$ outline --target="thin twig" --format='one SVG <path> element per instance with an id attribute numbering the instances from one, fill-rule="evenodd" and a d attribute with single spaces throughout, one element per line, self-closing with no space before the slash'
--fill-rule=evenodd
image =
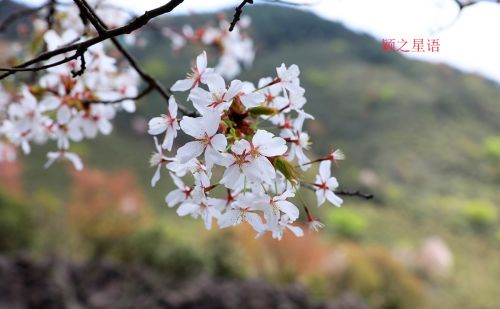
<path id="1" fill-rule="evenodd" d="M 101 35 L 106 32 L 107 29 L 99 23 L 98 18 L 94 11 L 92 9 L 86 2 L 87 1 L 78 0 L 74 0 L 75 5 L 76 4 L 80 11 L 80 16 L 84 25 L 86 20 L 90 21 L 90 22 L 94 27 L 99 34 Z"/>
<path id="2" fill-rule="evenodd" d="M 243 7 L 247 4 L 253 4 L 253 0 L 243 0 L 238 7 L 236 7 L 234 16 L 232 21 L 230 24 L 229 31 L 233 31 L 234 27 L 236 26 L 236 24 L 240 19 L 241 15 L 243 11 Z"/>
<path id="3" fill-rule="evenodd" d="M 368 200 L 374 198 L 374 195 L 369 193 L 364 193 L 358 190 L 354 191 L 344 190 L 335 190 L 334 193 L 338 195 L 347 196 L 358 197 L 363 198 Z M 301 186 L 307 189 L 314 191 L 316 191 L 316 187 L 313 185 L 308 183 L 304 183 L 303 181 L 299 182 Z"/>
<path id="4" fill-rule="evenodd" d="M 168 101 L 171 93 L 162 86 L 161 83 L 149 74 L 144 71 L 139 65 L 137 61 L 123 46 L 116 38 L 112 37 L 110 40 L 115 46 L 122 54 L 141 77 L 141 78 L 151 86 L 155 88 L 160 94 L 163 97 Z M 105 31 L 108 31 L 108 27 L 104 23 L 89 4 L 84 0 L 74 0 L 81 3 L 86 9 L 84 14 L 89 14 L 86 16 L 93 25 L 96 24 L 100 27 Z M 198 114 L 197 113 L 190 111 L 182 105 L 178 105 L 178 108 L 184 115 L 195 116 Z"/>
<path id="5" fill-rule="evenodd" d="M 0 68 L 0 72 L 35 72 L 53 67 L 63 64 L 76 59 L 81 55 L 77 52 L 71 56 L 66 57 L 60 60 L 53 63 L 47 64 L 46 65 L 29 68 L 15 68 L 17 67 L 11 68 Z"/>
<path id="6" fill-rule="evenodd" d="M 49 0 L 47 4 L 48 8 L 48 11 L 46 16 L 47 28 L 48 29 L 52 29 L 54 22 L 54 16 L 56 12 L 56 8 L 55 7 L 57 3 L 57 1 L 55 0 Z"/>
<path id="7" fill-rule="evenodd" d="M 73 70 L 71 71 L 73 79 L 74 78 L 78 76 L 81 76 L 84 72 L 86 68 L 86 63 L 84 53 L 85 53 L 85 49 L 81 51 L 77 52 L 77 56 L 78 54 L 80 58 L 80 69 L 78 70 Z"/>
<path id="8" fill-rule="evenodd" d="M 373 199 L 374 197 L 374 195 L 361 192 L 357 190 L 355 191 L 341 190 L 338 190 L 334 191 L 335 194 L 343 196 L 353 196 L 360 197 L 366 199 Z"/>
<path id="9" fill-rule="evenodd" d="M 50 58 L 76 50 L 85 50 L 92 46 L 108 39 L 114 38 L 121 35 L 131 33 L 131 32 L 140 28 L 148 23 L 151 19 L 170 12 L 183 2 L 185 0 L 171 0 L 166 4 L 146 12 L 133 20 L 133 21 L 121 27 L 109 30 L 97 36 L 84 41 L 43 53 L 32 59 L 21 64 L 15 66 L 12 68 L 26 68 L 34 64 L 50 59 Z M 15 71 L 10 71 L 0 75 L 0 80 L 17 72 Z"/>

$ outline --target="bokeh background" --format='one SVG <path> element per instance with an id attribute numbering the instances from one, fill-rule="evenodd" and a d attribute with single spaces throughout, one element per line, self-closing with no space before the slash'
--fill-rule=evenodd
<path id="1" fill-rule="evenodd" d="M 308 103 L 306 108 L 317 120 L 306 123 L 313 140 L 312 153 L 317 156 L 327 152 L 330 144 L 343 149 L 348 158 L 333 170 L 343 188 L 354 188 L 375 194 L 373 201 L 347 197 L 341 209 L 326 205 L 314 211 L 327 226 L 318 233 L 307 231 L 302 239 L 287 235 L 279 242 L 267 237 L 254 239 L 254 232 L 244 227 L 206 231 L 201 221 L 179 217 L 164 202 L 165 195 L 173 185 L 165 176 L 154 190 L 149 184 L 154 170 L 149 167 L 148 159 L 155 146 L 146 132 L 148 119 L 163 112 L 166 104 L 153 95 L 141 100 L 136 114 L 118 116 L 112 135 L 73 146 L 86 162 L 84 172 L 74 172 L 71 167 L 60 163 L 44 171 L 43 164 L 52 145 L 34 147 L 32 154 L 13 163 L 0 164 L 0 276 L 0 307 L 70 307 L 74 305 L 96 308 L 197 307 L 218 308 L 253 304 L 261 308 L 329 306 L 333 308 L 444 308 L 498 308 L 500 285 L 500 192 L 500 84 L 480 75 L 465 73 L 447 65 L 418 61 L 399 54 L 384 52 L 379 39 L 322 18 L 309 11 L 287 6 L 256 5 L 245 8 L 244 14 L 252 18 L 251 34 L 256 44 L 257 54 L 253 67 L 243 72 L 238 78 L 255 81 L 262 76 L 271 75 L 282 62 L 299 65 Z M 168 40 L 154 31 L 143 31 L 140 35 L 147 43 L 145 48 L 132 48 L 143 66 L 166 85 L 170 85 L 186 72 L 192 58 L 201 51 L 193 45 L 179 53 L 172 52 Z M 198 25 L 217 18 L 211 13 L 162 17 L 156 22 L 176 28 L 186 23 Z M 7 61 L 9 45 L 24 38 L 17 26 L 0 38 L 1 61 Z M 0 20 L 19 7 L 16 3 L 5 0 L 0 3 Z M 304 199 L 314 205 L 316 200 L 311 192 Z"/>

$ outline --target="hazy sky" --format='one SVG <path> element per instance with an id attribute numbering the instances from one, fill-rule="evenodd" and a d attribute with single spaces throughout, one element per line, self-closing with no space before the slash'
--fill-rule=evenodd
<path id="1" fill-rule="evenodd" d="M 478 73 L 500 82 L 500 5 L 486 1 L 466 8 L 457 18 L 458 8 L 453 0 L 299 0 L 314 4 L 303 9 L 310 10 L 328 19 L 338 21 L 350 28 L 358 31 L 370 33 L 379 39 L 388 39 L 405 40 L 411 42 L 415 39 L 439 39 L 440 45 L 440 53 L 407 53 L 406 55 L 418 59 L 439 62 L 444 62 L 463 70 Z M 229 6 L 236 7 L 242 0 L 185 0 L 176 11 L 180 13 L 210 11 Z M 163 4 L 166 0 L 109 0 L 115 3 L 140 12 Z M 22 0 L 28 3 L 39 3 L 43 0 Z"/>

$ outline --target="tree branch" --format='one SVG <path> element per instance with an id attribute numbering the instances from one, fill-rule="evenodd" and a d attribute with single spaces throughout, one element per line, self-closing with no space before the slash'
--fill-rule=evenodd
<path id="1" fill-rule="evenodd" d="M 234 16 L 232 21 L 230 24 L 229 31 L 233 31 L 234 28 L 237 23 L 240 19 L 240 17 L 243 11 L 243 7 L 247 4 L 253 4 L 253 0 L 243 0 L 239 6 L 237 7 L 236 7 Z"/>
<path id="2" fill-rule="evenodd" d="M 107 29 L 103 26 L 101 24 L 98 20 L 98 17 L 92 9 L 86 2 L 87 1 L 78 0 L 74 0 L 75 5 L 76 4 L 80 11 L 80 16 L 82 20 L 82 21 L 85 25 L 87 20 L 90 21 L 98 33 L 100 35 L 101 35 L 106 32 Z"/>
<path id="3" fill-rule="evenodd" d="M 142 15 L 139 16 L 126 25 L 112 30 L 107 30 L 101 34 L 85 41 L 62 47 L 51 51 L 45 52 L 34 58 L 21 64 L 15 66 L 12 68 L 26 68 L 34 64 L 50 59 L 50 58 L 76 50 L 85 50 L 92 46 L 108 39 L 114 38 L 121 35 L 131 33 L 131 32 L 140 28 L 148 23 L 152 19 L 166 13 L 170 12 L 183 2 L 185 0 L 172 0 L 165 4 L 152 10 L 146 12 Z M 10 71 L 0 76 L 0 80 L 17 72 L 15 71 Z"/>
<path id="4" fill-rule="evenodd" d="M 335 193 L 335 194 L 343 196 L 354 196 L 363 198 L 368 200 L 374 198 L 374 196 L 373 194 L 369 194 L 358 191 L 359 190 L 353 191 L 342 190 L 338 190 L 333 192 Z"/>
<path id="5" fill-rule="evenodd" d="M 20 72 L 35 72 L 53 67 L 66 63 L 76 59 L 81 55 L 77 52 L 71 56 L 65 57 L 66 58 L 60 60 L 53 63 L 47 64 L 42 66 L 38 66 L 30 68 L 15 68 L 17 67 L 11 68 L 0 68 L 0 72 L 13 72 L 11 73 Z"/>
<path id="6" fill-rule="evenodd" d="M 344 190 L 337 190 L 333 192 L 338 195 L 347 196 L 358 197 L 363 198 L 368 200 L 374 198 L 374 195 L 370 193 L 365 193 L 361 192 L 358 190 L 354 191 Z M 314 191 L 316 191 L 316 189 L 314 185 L 300 181 L 300 185 L 307 189 Z"/>
<path id="7" fill-rule="evenodd" d="M 152 76 L 144 71 L 139 65 L 137 61 L 123 46 L 114 36 L 110 40 L 135 70 L 148 85 L 158 91 L 162 97 L 164 97 L 167 102 L 171 94 L 171 93 L 162 86 L 161 83 Z M 73 0 L 76 2 L 80 3 L 83 9 L 81 12 L 96 28 L 101 28 L 104 32 L 108 31 L 108 28 L 96 13 L 92 7 L 84 0 Z M 178 109 L 185 115 L 192 116 L 196 116 L 197 113 L 190 111 L 183 106 L 178 104 Z"/>

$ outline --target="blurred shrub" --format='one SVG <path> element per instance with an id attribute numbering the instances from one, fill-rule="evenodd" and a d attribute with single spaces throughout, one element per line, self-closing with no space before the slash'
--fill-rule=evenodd
<path id="1" fill-rule="evenodd" d="M 298 238 L 285 234 L 282 240 L 277 242 L 266 235 L 254 241 L 254 232 L 242 227 L 235 229 L 245 257 L 245 263 L 252 268 L 255 274 L 272 282 L 288 284 L 292 282 L 302 282 L 311 294 L 320 299 L 335 298 L 345 294 L 354 294 L 361 297 L 370 305 L 375 308 L 422 308 L 424 294 L 421 283 L 417 276 L 404 268 L 385 248 L 364 248 L 354 244 L 339 245 L 335 247 L 321 238 L 321 234 L 305 230 L 305 236 Z"/>
<path id="2" fill-rule="evenodd" d="M 495 240 L 498 245 L 500 245 L 500 229 L 497 229 L 494 236 Z"/>
<path id="3" fill-rule="evenodd" d="M 69 204 L 69 219 L 71 226 L 88 246 L 91 253 L 95 257 L 105 254 L 110 245 L 131 235 L 147 223 L 150 217 L 150 211 L 132 173 L 126 171 L 111 173 L 89 169 L 71 174 L 73 179 Z"/>
<path id="4" fill-rule="evenodd" d="M 177 278 L 185 278 L 200 273 L 205 267 L 205 258 L 191 246 L 182 243 L 175 237 L 164 227 L 163 222 L 158 221 L 122 240 L 111 245 L 112 247 L 112 256 L 122 261 L 142 264 L 162 272 L 167 273 Z"/>
<path id="5" fill-rule="evenodd" d="M 423 292 L 421 283 L 416 276 L 401 266 L 390 254 L 385 248 L 363 248 L 352 244 L 343 246 L 333 256 L 338 260 L 335 267 L 331 267 L 326 273 L 327 280 L 324 288 L 328 296 L 337 296 L 347 292 L 354 293 L 361 296 L 372 306 L 376 308 L 422 308 L 423 298 Z"/>
<path id="6" fill-rule="evenodd" d="M 473 229 L 479 232 L 484 232 L 488 230 L 497 222 L 498 216 L 495 206 L 490 203 L 486 201 L 476 201 L 472 202 L 469 202 L 463 209 L 462 215 L 469 224 Z"/>
<path id="7" fill-rule="evenodd" d="M 496 180 L 500 180 L 500 136 L 490 136 L 484 141 L 483 146 L 483 150 L 490 164 L 488 166 L 491 173 L 492 173 Z"/>
<path id="8" fill-rule="evenodd" d="M 498 161 L 496 162 L 500 162 L 500 136 L 493 136 L 487 138 L 484 143 L 484 150 L 487 156 L 492 159 Z"/>
<path id="9" fill-rule="evenodd" d="M 353 239 L 357 239 L 362 237 L 366 231 L 367 225 L 366 219 L 353 210 L 345 208 L 331 208 L 327 214 L 326 219 L 326 223 L 327 227 L 340 236 Z"/>
<path id="10" fill-rule="evenodd" d="M 3 252 L 28 248 L 32 242 L 34 234 L 32 217 L 27 206 L 11 198 L 1 191 L 0 192 L 0 252 Z"/>
<path id="11" fill-rule="evenodd" d="M 322 261 L 327 255 L 329 248 L 318 236 L 318 234 L 306 231 L 304 236 L 298 238 L 286 231 L 281 241 L 277 241 L 273 239 L 267 234 L 255 240 L 255 233 L 253 229 L 247 226 L 242 225 L 233 229 L 236 238 L 236 242 L 241 250 L 242 260 L 248 269 L 249 274 L 255 276 L 262 277 L 271 282 L 286 284 L 302 280 L 316 272 Z"/>
<path id="12" fill-rule="evenodd" d="M 244 264 L 244 259 L 241 255 L 241 251 L 236 248 L 234 236 L 229 233 L 223 233 L 210 239 L 206 245 L 206 249 L 209 265 L 208 265 L 210 273 L 216 277 L 231 278 L 245 278 L 247 270 Z"/>
<path id="13" fill-rule="evenodd" d="M 30 210 L 34 221 L 34 227 L 36 230 L 36 236 L 33 241 L 33 248 L 35 251 L 51 255 L 68 249 L 68 244 L 74 237 L 74 233 L 72 233 L 71 228 L 67 221 L 66 206 L 60 197 L 44 189 L 40 189 L 32 192 L 30 202 L 32 206 Z M 76 252 L 73 248 L 69 248 L 74 255 L 77 255 L 81 252 Z"/>

